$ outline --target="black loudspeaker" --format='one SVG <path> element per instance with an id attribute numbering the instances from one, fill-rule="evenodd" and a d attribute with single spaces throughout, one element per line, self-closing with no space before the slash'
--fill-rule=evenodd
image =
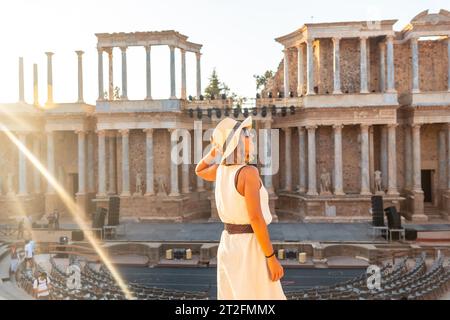
<path id="1" fill-rule="evenodd" d="M 408 241 L 416 241 L 418 236 L 417 234 L 417 230 L 411 229 L 405 229 L 405 239 Z"/>
<path id="2" fill-rule="evenodd" d="M 92 223 L 92 228 L 103 228 L 105 221 L 105 220 L 107 213 L 107 209 L 103 208 L 97 208 L 97 209 L 94 215 Z"/>
<path id="3" fill-rule="evenodd" d="M 391 229 L 401 229 L 401 218 L 399 214 L 397 212 L 396 207 L 389 207 L 384 210 L 386 214 L 388 222 L 388 228 Z"/>
<path id="4" fill-rule="evenodd" d="M 285 250 L 285 259 L 289 260 L 293 260 L 297 259 L 297 251 L 295 250 Z"/>
<path id="5" fill-rule="evenodd" d="M 174 248 L 173 251 L 173 255 L 174 259 L 180 259 L 178 260 L 185 259 L 186 255 L 186 249 L 180 248 Z"/>
<path id="6" fill-rule="evenodd" d="M 66 248 L 62 246 L 58 246 L 57 245 L 56 250 L 60 252 L 56 254 L 55 257 L 58 258 L 68 258 L 68 254 L 63 252 L 67 251 L 66 250 Z M 61 238 L 60 236 L 59 243 L 61 245 L 67 245 L 69 241 L 68 237 L 62 236 Z"/>
<path id="7" fill-rule="evenodd" d="M 109 198 L 109 202 L 108 219 L 108 226 L 115 226 L 119 225 L 119 221 L 120 203 L 120 197 L 116 196 L 113 196 Z"/>
<path id="8" fill-rule="evenodd" d="M 373 226 L 378 226 L 376 227 L 385 226 L 383 208 L 383 200 L 382 196 L 372 196 L 371 198 L 372 212 L 372 218 L 373 218 L 372 222 Z"/>
<path id="9" fill-rule="evenodd" d="M 73 230 L 72 233 L 72 241 L 83 241 L 84 239 L 84 232 L 81 230 Z"/>

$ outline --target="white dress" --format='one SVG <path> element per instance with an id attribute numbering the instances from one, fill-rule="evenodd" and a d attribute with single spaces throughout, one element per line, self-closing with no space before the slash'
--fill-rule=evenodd
<path id="1" fill-rule="evenodd" d="M 220 240 L 217 256 L 217 300 L 286 300 L 280 281 L 273 282 L 270 277 L 267 260 L 263 251 L 254 233 L 240 234 L 229 234 L 223 229 Z M 244 197 L 237 191 L 234 183 L 236 172 L 245 165 L 234 165 L 230 166 L 220 165 L 217 170 L 216 179 L 215 197 L 218 214 L 222 222 L 233 224 L 250 224 L 250 221 Z M 269 206 L 269 198 L 268 193 L 261 180 L 260 199 L 262 212 L 267 225 L 271 224 L 272 218 Z"/>

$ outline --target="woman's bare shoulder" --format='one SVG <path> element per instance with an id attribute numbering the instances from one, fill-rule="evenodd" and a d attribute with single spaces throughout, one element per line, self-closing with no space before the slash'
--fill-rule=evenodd
<path id="1" fill-rule="evenodd" d="M 257 168 L 254 166 L 248 165 L 244 167 L 243 167 L 241 171 L 242 173 L 239 178 L 245 179 L 247 181 L 259 181 L 259 172 Z"/>

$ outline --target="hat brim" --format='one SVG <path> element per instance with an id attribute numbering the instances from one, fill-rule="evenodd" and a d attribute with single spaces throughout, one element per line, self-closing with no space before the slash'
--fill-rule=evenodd
<path id="1" fill-rule="evenodd" d="M 234 133 L 231 139 L 222 155 L 221 164 L 223 164 L 230 154 L 235 150 L 238 145 L 239 141 L 239 137 L 243 128 L 247 128 L 251 129 L 252 127 L 252 117 L 250 116 L 245 119 Z"/>

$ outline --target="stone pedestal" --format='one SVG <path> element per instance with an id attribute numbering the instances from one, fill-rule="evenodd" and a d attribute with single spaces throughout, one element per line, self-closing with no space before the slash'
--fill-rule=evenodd
<path id="1" fill-rule="evenodd" d="M 428 221 L 428 217 L 424 214 L 424 196 L 423 192 L 414 192 L 412 196 L 413 196 L 411 205 L 412 219 L 413 222 L 424 222 Z"/>

